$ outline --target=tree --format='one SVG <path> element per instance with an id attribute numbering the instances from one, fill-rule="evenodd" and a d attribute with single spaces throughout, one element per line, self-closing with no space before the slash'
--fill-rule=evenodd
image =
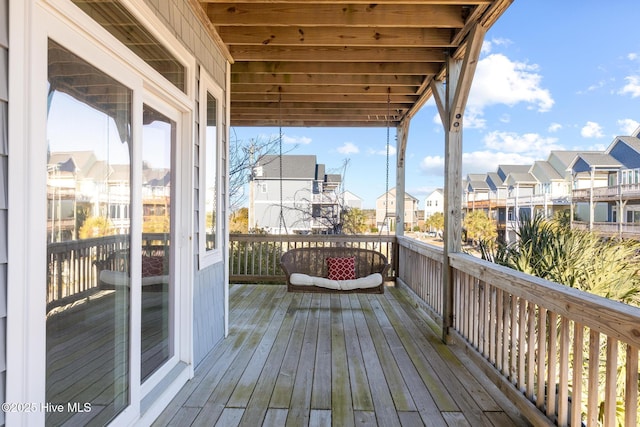
<path id="1" fill-rule="evenodd" d="M 280 138 L 277 134 L 269 137 L 259 137 L 246 141 L 240 140 L 234 133 L 230 140 L 229 149 L 229 210 L 233 212 L 239 209 L 245 200 L 247 196 L 244 189 L 250 178 L 254 167 L 264 156 L 272 154 L 279 154 L 280 142 Z M 297 147 L 293 146 L 285 152 L 289 152 Z"/>
<path id="2" fill-rule="evenodd" d="M 434 231 L 439 232 L 444 229 L 444 217 L 443 213 L 437 212 L 425 219 L 425 227 L 429 229 L 429 231 Z"/>
<path id="3" fill-rule="evenodd" d="M 494 241 L 497 237 L 497 227 L 495 221 L 491 220 L 484 211 L 476 210 L 467 214 L 464 220 L 463 226 L 466 231 L 467 240 L 471 240 L 474 242 L 487 241 Z"/>
<path id="4" fill-rule="evenodd" d="M 102 217 L 96 217 L 90 216 L 84 221 L 82 226 L 79 231 L 79 239 L 87 239 L 97 237 L 101 237 L 110 235 L 114 234 L 113 226 L 108 218 Z"/>
<path id="5" fill-rule="evenodd" d="M 230 233 L 242 234 L 248 232 L 248 208 L 244 207 L 232 213 L 230 218 L 229 229 Z"/>
<path id="6" fill-rule="evenodd" d="M 361 209 L 355 208 L 349 208 L 344 208 L 341 216 L 343 225 L 341 230 L 346 234 L 361 234 L 365 232 L 366 228 L 366 217 L 364 213 Z"/>
<path id="7" fill-rule="evenodd" d="M 640 306 L 640 276 L 637 269 L 640 264 L 640 242 L 633 240 L 604 239 L 592 232 L 567 228 L 559 220 L 546 220 L 540 217 L 520 221 L 517 233 L 518 239 L 508 245 L 500 244 L 493 250 L 483 243 L 483 258 L 508 267 L 539 277 L 621 302 Z"/>

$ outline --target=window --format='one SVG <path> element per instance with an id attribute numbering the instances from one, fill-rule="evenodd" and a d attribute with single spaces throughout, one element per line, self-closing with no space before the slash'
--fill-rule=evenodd
<path id="1" fill-rule="evenodd" d="M 200 160 L 199 165 L 200 181 L 199 204 L 200 218 L 199 223 L 200 255 L 200 268 L 222 261 L 221 216 L 221 171 L 222 167 L 221 156 L 222 132 L 222 89 L 214 83 L 211 79 L 202 71 L 200 85 Z"/>
<path id="2" fill-rule="evenodd" d="M 119 205 L 130 206 L 129 180 L 132 165 L 130 159 L 132 90 L 56 42 L 48 40 L 48 75 L 49 91 L 46 95 L 49 106 L 47 121 L 47 207 L 50 212 L 46 223 L 47 260 L 46 300 L 49 310 L 46 314 L 46 402 L 68 402 L 71 395 L 75 401 L 89 403 L 99 410 L 82 414 L 67 412 L 45 414 L 46 425 L 106 423 L 117 416 L 130 403 L 129 364 L 131 348 L 128 338 L 130 327 L 129 283 L 131 272 L 129 268 L 130 222 L 116 223 Z M 117 280 L 108 292 L 97 293 L 97 286 L 103 283 L 75 266 L 86 265 L 90 268 L 92 263 L 107 266 Z M 102 203 L 116 198 L 111 185 L 117 179 L 123 188 L 120 204 Z M 72 252 L 81 254 L 70 265 L 66 260 Z M 122 248 L 117 257 L 108 258 L 115 247 Z M 98 254 L 95 260 L 85 254 Z"/>
<path id="3" fill-rule="evenodd" d="M 74 3 L 116 38 L 179 89 L 185 91 L 186 87 L 185 82 L 186 74 L 184 65 L 164 46 L 158 41 L 156 37 L 139 22 L 133 14 L 117 1 L 87 1 L 73 0 Z"/>

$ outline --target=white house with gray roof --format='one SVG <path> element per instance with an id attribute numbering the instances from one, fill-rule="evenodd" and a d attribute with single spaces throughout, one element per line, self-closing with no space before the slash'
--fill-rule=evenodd
<path id="1" fill-rule="evenodd" d="M 325 165 L 317 163 L 316 155 L 267 155 L 260 159 L 254 167 L 250 181 L 249 202 L 249 227 L 264 230 L 271 233 L 282 233 L 286 234 L 297 233 L 326 232 L 340 222 L 341 201 L 339 194 L 341 176 L 336 174 L 326 174 Z"/>

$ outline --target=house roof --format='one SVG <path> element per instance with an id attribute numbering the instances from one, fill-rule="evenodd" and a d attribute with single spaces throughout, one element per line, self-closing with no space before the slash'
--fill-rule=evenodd
<path id="1" fill-rule="evenodd" d="M 255 0 L 239 2 L 220 0 L 202 0 L 198 2 L 202 8 L 198 13 L 231 63 L 231 126 L 369 126 L 374 127 L 397 126 L 404 118 L 413 116 L 432 95 L 430 81 L 444 78 L 447 56 L 462 60 L 477 24 L 488 30 L 511 4 L 513 0 L 385 0 L 374 2 L 366 0 L 323 0 L 314 2 L 301 0 Z"/>
<path id="2" fill-rule="evenodd" d="M 474 192 L 481 191 L 488 191 L 490 188 L 486 181 L 486 174 L 468 174 L 467 179 L 467 189 Z"/>
<path id="3" fill-rule="evenodd" d="M 538 181 L 543 182 L 551 181 L 556 180 L 563 180 L 564 176 L 555 169 L 550 162 L 546 161 L 535 161 L 531 169 L 531 173 Z"/>
<path id="4" fill-rule="evenodd" d="M 395 198 L 396 194 L 396 188 L 394 187 L 388 191 L 389 195 Z M 405 192 L 405 199 L 411 199 L 415 201 L 419 201 L 417 198 Z M 377 198 L 377 200 L 379 200 L 386 197 L 386 193 L 383 193 L 382 195 Z"/>
<path id="5" fill-rule="evenodd" d="M 588 171 L 591 169 L 619 169 L 623 165 L 610 155 L 605 153 L 595 153 L 591 152 L 589 153 L 579 153 L 570 165 L 571 169 L 575 172 L 583 172 Z"/>
<path id="6" fill-rule="evenodd" d="M 511 172 L 505 180 L 505 184 L 509 185 L 524 184 L 535 184 L 538 182 L 532 174 L 528 172 Z"/>
<path id="7" fill-rule="evenodd" d="M 609 154 L 611 150 L 612 147 L 618 143 L 618 141 L 621 141 L 634 150 L 639 153 L 640 153 L 640 140 L 638 137 L 630 136 L 618 136 L 614 142 L 606 151 L 607 154 Z"/>
<path id="8" fill-rule="evenodd" d="M 502 178 L 495 172 L 488 172 L 487 175 L 486 181 L 489 186 L 490 189 L 495 190 L 499 187 L 503 187 L 504 186 L 504 182 Z"/>
<path id="9" fill-rule="evenodd" d="M 257 166 L 262 168 L 262 175 L 258 178 L 265 179 L 278 179 L 282 177 L 284 179 L 303 179 L 314 180 L 316 177 L 316 155 L 282 155 L 282 175 L 280 172 L 280 163 L 278 155 L 265 155 L 257 162 Z"/>
<path id="10" fill-rule="evenodd" d="M 505 180 L 510 173 L 528 173 L 532 165 L 499 165 L 497 172 L 501 179 Z"/>

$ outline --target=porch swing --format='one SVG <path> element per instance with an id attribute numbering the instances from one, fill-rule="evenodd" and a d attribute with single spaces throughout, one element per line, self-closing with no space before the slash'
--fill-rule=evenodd
<path id="1" fill-rule="evenodd" d="M 384 281 L 390 266 L 385 255 L 378 251 L 370 249 L 349 247 L 308 247 L 291 249 L 281 255 L 280 265 L 286 276 L 287 290 L 291 292 L 336 293 L 365 293 L 380 294 L 384 293 Z M 387 222 L 388 216 L 390 124 L 390 89 L 389 87 L 387 103 L 386 140 L 386 197 L 385 216 L 382 229 Z M 284 223 L 282 196 L 282 122 L 280 113 L 279 121 L 280 131 L 279 135 L 280 153 L 280 214 L 281 228 Z M 379 237 L 381 247 L 381 231 Z M 281 104 L 281 94 L 278 102 Z"/>

